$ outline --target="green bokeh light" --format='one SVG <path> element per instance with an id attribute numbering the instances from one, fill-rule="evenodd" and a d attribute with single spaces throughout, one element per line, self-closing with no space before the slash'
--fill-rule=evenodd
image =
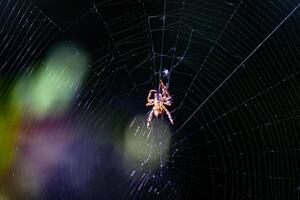
<path id="1" fill-rule="evenodd" d="M 87 61 L 83 59 L 84 54 L 74 50 L 75 49 L 62 45 L 53 49 L 50 53 L 46 61 L 41 64 L 41 67 L 38 72 L 19 81 L 16 88 L 16 93 L 18 97 L 19 103 L 22 107 L 36 115 L 42 117 L 52 114 L 56 114 L 65 111 L 70 104 L 84 77 L 85 72 L 87 68 Z"/>

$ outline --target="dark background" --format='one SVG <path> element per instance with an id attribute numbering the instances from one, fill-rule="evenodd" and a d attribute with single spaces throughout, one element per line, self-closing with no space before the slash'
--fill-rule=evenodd
<path id="1" fill-rule="evenodd" d="M 300 12 L 297 8 L 299 2 L 295 0 L 283 1 L 232 1 L 189 0 L 183 1 L 166 1 L 164 47 L 162 62 L 162 69 L 172 69 L 169 89 L 174 98 L 172 107 L 175 125 L 171 127 L 172 141 L 170 152 L 171 158 L 165 169 L 167 176 L 162 178 L 161 183 L 150 183 L 139 191 L 135 198 L 142 199 L 298 199 L 299 183 L 299 95 L 299 20 Z M 122 136 L 117 130 L 124 129 L 133 117 L 141 113 L 146 115 L 145 100 L 149 90 L 158 87 L 160 67 L 160 57 L 154 57 L 152 47 L 157 56 L 161 51 L 164 9 L 164 1 L 148 0 L 101 1 L 77 0 L 34 0 L 30 9 L 37 13 L 41 11 L 40 19 L 36 21 L 30 16 L 25 24 L 42 27 L 51 26 L 46 36 L 42 34 L 36 56 L 31 58 L 33 63 L 44 56 L 51 45 L 57 42 L 63 42 L 71 46 L 84 48 L 89 54 L 90 64 L 87 77 L 71 112 L 74 119 L 88 127 L 99 126 L 114 133 L 107 138 L 112 139 Z M 110 187 L 111 192 L 107 193 L 97 189 L 97 180 L 75 197 L 71 189 L 60 193 L 51 185 L 44 190 L 43 197 L 47 199 L 133 199 L 126 184 L 121 189 Z M 14 65 L 14 60 L 25 52 L 16 53 L 15 59 L 6 59 L 17 49 L 12 46 L 1 58 L 1 75 L 9 80 L 7 88 L 19 77 L 27 76 L 26 63 Z M 151 184 L 159 185 L 160 195 L 148 193 Z M 113 178 L 117 182 L 126 182 L 118 176 Z M 183 56 L 183 58 L 173 70 L 172 66 Z M 20 3 L 12 4 L 11 7 L 19 8 Z M 172 47 L 176 47 L 176 53 L 169 51 Z M 2 16 L 0 23 L 4 22 L 6 18 Z M 164 76 L 163 81 L 168 82 L 168 78 Z M 9 31 L 4 29 L 2 36 Z M 22 41 L 15 41 L 16 46 Z M 2 2 L 0 8 L 4 10 Z M 169 187 L 168 180 L 172 183 Z"/>

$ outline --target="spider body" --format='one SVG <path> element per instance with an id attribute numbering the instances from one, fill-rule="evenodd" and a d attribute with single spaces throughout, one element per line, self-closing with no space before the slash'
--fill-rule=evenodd
<path id="1" fill-rule="evenodd" d="M 161 80 L 160 81 L 160 89 L 161 91 L 154 90 L 150 90 L 148 96 L 146 106 L 153 106 L 151 111 L 148 116 L 147 122 L 147 126 L 149 129 L 153 116 L 153 114 L 156 118 L 161 117 L 166 113 L 168 117 L 171 124 L 173 124 L 173 120 L 171 114 L 166 107 L 167 106 L 172 106 L 171 97 L 167 89 L 167 88 Z"/>
<path id="2" fill-rule="evenodd" d="M 159 95 L 156 93 L 154 100 L 153 109 L 153 113 L 155 117 L 160 117 L 164 114 L 163 103 L 161 100 L 161 95 Z"/>

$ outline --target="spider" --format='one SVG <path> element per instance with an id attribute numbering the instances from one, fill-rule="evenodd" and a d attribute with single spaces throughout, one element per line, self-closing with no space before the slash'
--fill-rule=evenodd
<path id="1" fill-rule="evenodd" d="M 146 106 L 153 106 L 152 110 L 151 111 L 148 116 L 147 122 L 147 126 L 149 129 L 153 116 L 153 115 L 158 118 L 159 117 L 164 116 L 162 115 L 166 112 L 167 115 L 171 124 L 174 124 L 171 114 L 166 107 L 167 106 L 171 106 L 172 104 L 171 100 L 172 98 L 169 93 L 166 86 L 164 84 L 162 80 L 160 80 L 160 86 L 161 92 L 157 92 L 159 91 L 153 89 L 149 91 Z M 154 98 L 150 98 L 153 96 L 154 93 Z"/>

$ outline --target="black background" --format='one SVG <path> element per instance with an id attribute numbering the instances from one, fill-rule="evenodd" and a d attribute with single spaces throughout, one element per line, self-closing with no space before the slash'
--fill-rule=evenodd
<path id="1" fill-rule="evenodd" d="M 171 28 L 165 31 L 164 46 L 165 51 L 173 47 L 178 32 L 180 36 L 176 47 L 178 56 L 184 55 L 184 51 L 188 48 L 187 54 L 171 74 L 170 91 L 174 99 L 173 110 L 176 117 L 175 125 L 171 127 L 173 136 L 172 140 L 171 155 L 178 147 L 178 151 L 167 166 L 169 178 L 175 186 L 174 190 L 169 188 L 158 195 L 152 195 L 143 189 L 136 198 L 147 199 L 297 199 L 299 180 L 299 84 L 299 21 L 300 11 L 296 10 L 286 21 L 285 19 L 299 3 L 295 0 L 285 1 L 231 1 L 190 0 L 185 1 L 182 18 L 180 16 L 183 5 L 181 1 L 166 1 L 166 26 Z M 70 45 L 79 46 L 85 49 L 91 62 L 88 75 L 78 101 L 90 104 L 89 108 L 74 106 L 73 116 L 83 115 L 93 119 L 101 118 L 106 130 L 111 130 L 115 135 L 109 137 L 119 137 L 119 133 L 114 129 L 124 129 L 135 115 L 148 112 L 144 106 L 148 90 L 157 87 L 160 58 L 152 59 L 152 44 L 156 52 L 161 50 L 162 18 L 164 11 L 164 1 L 125 1 L 53 0 L 34 0 L 34 5 L 53 22 L 54 28 L 53 39 L 47 46 L 62 41 Z M 97 182 L 96 181 L 81 199 L 115 198 L 133 198 L 127 195 L 126 186 L 119 191 L 125 196 L 116 197 L 110 193 L 104 197 L 97 190 Z M 13 78 L 24 70 L 16 65 L 14 68 L 2 67 L 1 75 Z M 45 193 L 44 198 L 69 199 L 70 193 L 52 194 L 51 189 Z M 105 116 L 100 115 L 99 104 L 109 104 L 110 114 Z M 167 68 L 172 65 L 172 60 L 164 56 L 162 67 Z M 47 53 L 47 47 L 36 57 L 41 58 Z M 147 21 L 149 16 L 155 16 L 151 21 L 151 32 Z M 190 26 L 183 25 L 177 30 L 179 20 Z M 3 58 L 0 63 L 4 66 L 7 59 Z M 113 21 L 121 16 L 122 21 Z M 80 122 L 90 126 L 88 121 Z M 157 64 L 153 72 L 153 62 Z M 126 12 L 132 17 L 127 19 Z M 178 110 L 183 99 L 182 107 Z M 207 61 L 203 63 L 208 54 Z"/>

